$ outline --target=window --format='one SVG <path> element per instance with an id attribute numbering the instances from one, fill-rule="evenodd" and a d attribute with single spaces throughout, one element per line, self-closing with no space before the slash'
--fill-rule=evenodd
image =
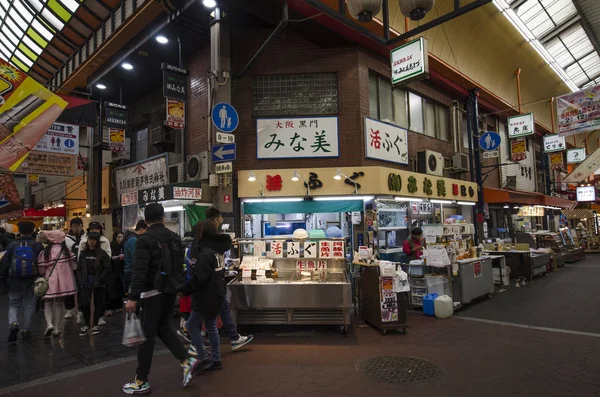
<path id="1" fill-rule="evenodd" d="M 330 73 L 296 74 L 255 76 L 253 83 L 253 116 L 258 117 L 312 115 L 334 115 L 339 113 L 338 106 L 338 77 L 336 72 Z"/>
<path id="2" fill-rule="evenodd" d="M 429 136 L 446 141 L 451 141 L 449 117 L 449 108 L 432 100 L 400 88 L 392 87 L 390 80 L 373 72 L 369 72 L 369 113 L 371 118 L 391 123 L 418 133 L 423 133 Z"/>

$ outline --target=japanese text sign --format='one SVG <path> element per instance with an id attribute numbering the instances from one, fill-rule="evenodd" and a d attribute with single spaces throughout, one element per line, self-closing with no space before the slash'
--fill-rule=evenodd
<path id="1" fill-rule="evenodd" d="M 184 182 L 182 183 L 174 184 L 144 189 L 138 191 L 139 196 L 138 201 L 141 203 L 155 202 L 175 199 L 176 200 L 198 200 L 202 199 L 202 189 L 198 187 L 198 183 L 192 182 Z"/>
<path id="2" fill-rule="evenodd" d="M 36 145 L 34 150 L 46 152 L 76 155 L 79 153 L 79 126 L 59 123 L 54 123 Z"/>
<path id="3" fill-rule="evenodd" d="M 128 192 L 130 193 L 125 193 L 121 195 L 121 206 L 124 207 L 128 206 L 137 205 L 138 203 L 138 193 L 136 192 Z"/>
<path id="4" fill-rule="evenodd" d="M 427 41 L 422 37 L 391 50 L 390 61 L 391 59 L 392 80 L 392 84 L 403 83 L 407 83 L 427 74 L 428 72 L 428 58 Z"/>
<path id="5" fill-rule="evenodd" d="M 319 260 L 317 264 L 317 268 L 320 270 L 326 270 L 327 268 L 327 261 L 321 260 Z"/>
<path id="6" fill-rule="evenodd" d="M 162 186 L 168 184 L 167 157 L 164 155 L 141 162 L 135 163 L 122 167 L 116 168 L 114 172 L 117 192 L 120 195 L 124 193 L 155 187 Z"/>
<path id="7" fill-rule="evenodd" d="M 121 128 L 109 128 L 109 149 L 113 152 L 121 152 L 126 150 L 125 145 L 125 130 Z"/>
<path id="8" fill-rule="evenodd" d="M 332 246 L 332 257 L 337 259 L 341 259 L 345 258 L 344 241 L 333 241 Z"/>
<path id="9" fill-rule="evenodd" d="M 339 140 L 338 117 L 303 117 L 299 118 L 273 119 L 257 119 L 257 159 L 292 158 L 326 158 L 339 157 Z"/>
<path id="10" fill-rule="evenodd" d="M 202 199 L 202 188 L 193 187 L 173 186 L 172 189 L 173 195 L 173 199 L 182 200 L 198 200 Z"/>
<path id="11" fill-rule="evenodd" d="M 320 241 L 319 244 L 319 258 L 332 258 L 333 256 L 333 246 L 332 241 Z"/>
<path id="12" fill-rule="evenodd" d="M 562 151 L 557 153 L 552 153 L 548 155 L 549 157 L 550 168 L 555 170 L 558 169 L 562 169 L 563 167 L 563 155 Z"/>
<path id="13" fill-rule="evenodd" d="M 317 258 L 317 253 L 318 255 L 317 248 L 317 242 L 305 242 L 304 244 L 303 242 L 304 253 L 304 257 L 307 258 Z"/>
<path id="14" fill-rule="evenodd" d="M 185 128 L 185 102 L 181 100 L 172 98 L 166 98 L 166 108 L 167 112 L 166 119 L 166 126 L 176 129 L 181 129 Z"/>
<path id="15" fill-rule="evenodd" d="M 105 126 L 109 128 L 125 129 L 127 125 L 128 119 L 128 113 L 125 105 L 115 104 L 116 103 L 104 102 Z"/>
<path id="16" fill-rule="evenodd" d="M 514 140 L 510 142 L 511 144 L 511 157 L 512 161 L 517 162 L 519 162 L 526 159 L 527 157 L 526 143 L 524 139 L 520 139 L 518 140 Z"/>
<path id="17" fill-rule="evenodd" d="M 253 252 L 254 256 L 261 257 L 266 256 L 266 246 L 265 241 L 260 240 L 262 241 L 254 241 L 253 244 Z"/>
<path id="18" fill-rule="evenodd" d="M 581 186 L 576 188 L 576 198 L 578 202 L 591 202 L 596 200 L 595 187 L 593 186 Z"/>
<path id="19" fill-rule="evenodd" d="M 571 149 L 567 151 L 567 164 L 571 164 L 580 163 L 584 161 L 586 157 L 586 152 L 584 146 L 583 148 Z"/>
<path id="20" fill-rule="evenodd" d="M 166 200 L 165 195 L 165 186 L 160 186 L 158 187 L 145 189 L 138 191 L 138 203 L 143 204 L 154 202 L 162 201 Z"/>
<path id="21" fill-rule="evenodd" d="M 525 114 L 508 118 L 508 134 L 509 138 L 513 138 L 535 134 L 535 127 L 533 113 Z"/>
<path id="22" fill-rule="evenodd" d="M 51 153 L 46 152 L 32 151 L 27 157 L 19 166 L 15 172 L 20 173 L 59 176 L 73 176 L 76 169 L 76 156 L 70 155 Z"/>
<path id="23" fill-rule="evenodd" d="M 543 138 L 543 145 L 545 153 L 557 152 L 562 151 L 566 149 L 566 144 L 564 136 L 554 135 L 545 135 Z"/>
<path id="24" fill-rule="evenodd" d="M 588 132 L 600 129 L 600 85 L 590 87 L 578 92 L 561 96 L 556 99 L 559 130 L 559 134 L 563 136 L 567 136 L 585 132 Z"/>
<path id="25" fill-rule="evenodd" d="M 281 241 L 274 241 L 270 243 L 270 253 L 271 253 L 270 257 L 275 258 L 283 258 L 283 242 Z"/>
<path id="26" fill-rule="evenodd" d="M 407 139 L 408 133 L 406 129 L 398 127 L 368 118 L 365 118 L 365 140 L 366 158 L 376 159 L 395 163 L 407 165 L 409 160 L 408 153 L 408 143 Z"/>
<path id="27" fill-rule="evenodd" d="M 287 245 L 287 251 L 286 256 L 289 258 L 297 258 L 299 257 L 300 249 L 300 243 L 296 242 L 289 242 L 285 245 Z"/>
<path id="28" fill-rule="evenodd" d="M 187 100 L 187 88 L 188 84 L 187 79 L 188 71 L 165 63 L 162 64 L 163 76 L 163 96 L 170 98 L 179 99 L 183 101 Z"/>

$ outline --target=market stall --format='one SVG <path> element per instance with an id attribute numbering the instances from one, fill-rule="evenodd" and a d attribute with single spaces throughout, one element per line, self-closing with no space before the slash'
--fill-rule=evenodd
<path id="1" fill-rule="evenodd" d="M 569 234 L 571 234 L 572 240 L 572 246 L 577 247 L 584 248 L 585 252 L 588 253 L 600 252 L 600 219 L 598 216 L 597 211 L 586 209 L 572 209 L 568 210 L 562 210 L 562 213 L 566 218 L 569 224 Z M 569 236 L 565 235 L 565 240 L 567 243 L 571 243 Z"/>

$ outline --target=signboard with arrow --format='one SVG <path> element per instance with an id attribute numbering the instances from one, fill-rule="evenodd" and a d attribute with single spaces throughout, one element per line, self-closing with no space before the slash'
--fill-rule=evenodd
<path id="1" fill-rule="evenodd" d="M 212 147 L 212 162 L 215 163 L 230 161 L 236 160 L 236 146 L 235 142 L 230 144 L 220 145 L 216 145 Z"/>

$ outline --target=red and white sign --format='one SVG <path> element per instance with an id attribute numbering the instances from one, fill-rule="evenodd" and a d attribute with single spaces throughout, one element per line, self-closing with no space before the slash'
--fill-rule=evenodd
<path id="1" fill-rule="evenodd" d="M 185 102 L 181 100 L 170 98 L 166 98 L 166 105 L 167 113 L 166 126 L 176 129 L 183 129 L 185 126 Z"/>
<path id="2" fill-rule="evenodd" d="M 310 260 L 306 261 L 306 268 L 309 270 L 316 270 L 317 268 L 317 262 L 314 260 Z"/>
<path id="3" fill-rule="evenodd" d="M 326 270 L 327 268 L 327 261 L 321 260 L 319 260 L 318 263 L 318 269 L 322 270 Z"/>
<path id="4" fill-rule="evenodd" d="M 304 254 L 304 258 L 317 258 L 317 253 L 318 255 L 317 248 L 317 242 L 305 242 L 304 244 L 303 242 Z"/>
<path id="5" fill-rule="evenodd" d="M 231 203 L 231 196 L 229 195 L 224 195 L 223 197 L 223 201 L 226 205 L 227 204 Z"/>
<path id="6" fill-rule="evenodd" d="M 79 155 L 77 158 L 78 158 L 77 163 L 77 169 L 80 170 L 85 170 L 86 164 L 88 164 L 88 159 L 87 157 L 83 157 Z"/>
<path id="7" fill-rule="evenodd" d="M 283 242 L 281 241 L 272 241 L 270 245 L 270 250 L 271 254 L 270 257 L 275 258 L 283 258 Z"/>
<path id="8" fill-rule="evenodd" d="M 126 193 L 121 194 L 121 205 L 122 207 L 136 205 L 138 204 L 138 192 L 130 192 Z"/>
<path id="9" fill-rule="evenodd" d="M 173 187 L 173 198 L 175 199 L 198 200 L 202 199 L 202 188 L 184 187 Z"/>
<path id="10" fill-rule="evenodd" d="M 345 257 L 344 246 L 344 242 L 342 241 L 334 241 L 333 244 L 333 248 L 332 257 L 335 258 L 342 259 Z"/>
<path id="11" fill-rule="evenodd" d="M 319 258 L 333 258 L 332 242 L 333 241 L 320 241 L 319 244 Z"/>
<path id="12" fill-rule="evenodd" d="M 473 264 L 474 278 L 478 278 L 482 276 L 482 267 L 481 262 L 477 261 L 479 262 L 474 262 Z"/>

